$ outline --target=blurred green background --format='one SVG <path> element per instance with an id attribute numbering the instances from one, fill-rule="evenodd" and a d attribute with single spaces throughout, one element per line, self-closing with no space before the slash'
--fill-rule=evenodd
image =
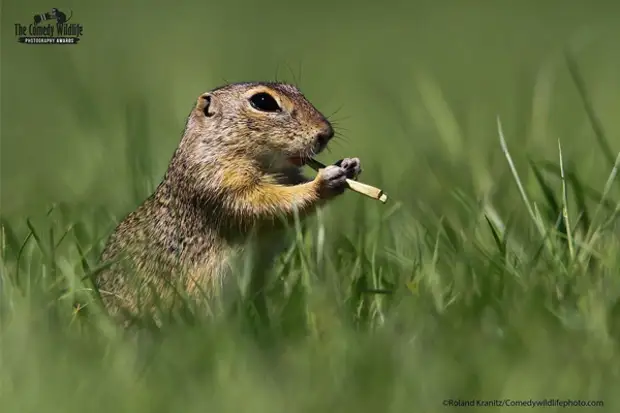
<path id="1" fill-rule="evenodd" d="M 519 153 L 527 152 L 557 160 L 557 138 L 562 138 L 567 156 L 594 179 L 604 179 L 609 170 L 598 158 L 591 128 L 563 61 L 563 50 L 573 48 L 595 106 L 609 138 L 617 144 L 620 131 L 617 113 L 620 85 L 620 52 L 617 47 L 619 7 L 614 2 L 516 1 L 484 1 L 334 2 L 240 2 L 181 1 L 158 7 L 149 2 L 66 2 L 61 6 L 74 12 L 73 21 L 84 25 L 84 38 L 78 46 L 53 47 L 17 44 L 13 24 L 29 22 L 34 14 L 51 8 L 47 1 L 3 1 L 2 16 L 2 211 L 39 211 L 43 203 L 63 201 L 101 204 L 122 210 L 128 189 L 128 118 L 148 117 L 148 157 L 154 179 L 161 177 L 182 130 L 184 119 L 198 94 L 228 81 L 279 79 L 298 82 L 309 99 L 323 112 L 334 116 L 347 140 L 335 144 L 323 160 L 330 161 L 342 156 L 361 156 L 367 181 L 385 186 L 395 198 L 440 191 L 464 179 L 471 180 L 481 192 L 489 189 L 490 181 L 508 171 L 497 141 L 496 116 L 501 115 L 508 142 Z M 379 183 L 374 176 L 379 163 L 386 174 Z M 434 167 L 448 163 L 450 169 Z"/>
<path id="2" fill-rule="evenodd" d="M 620 291 L 617 225 L 597 238 L 597 271 L 569 266 L 561 234 L 553 241 L 558 255 L 535 252 L 541 240 L 519 194 L 498 137 L 498 115 L 521 181 L 538 208 L 554 211 L 527 161 L 559 163 L 558 138 L 567 171 L 577 175 L 586 189 L 602 192 L 620 145 L 620 3 L 611 1 L 362 1 L 354 2 L 228 1 L 126 2 L 3 0 L 1 7 L 1 207 L 4 232 L 0 303 L 0 412 L 152 412 L 443 411 L 442 398 L 561 398 L 605 400 L 605 408 L 573 409 L 577 411 L 618 411 Z M 316 107 L 335 121 L 341 136 L 320 159 L 326 163 L 351 155 L 363 159 L 363 181 L 384 188 L 392 200 L 386 207 L 349 193 L 326 210 L 330 263 L 329 272 L 313 260 L 299 315 L 286 306 L 275 320 L 285 326 L 267 352 L 245 330 L 225 321 L 172 330 L 151 360 L 148 342 L 117 340 L 113 327 L 101 333 L 49 320 L 49 296 L 39 297 L 36 285 L 53 285 L 53 276 L 77 273 L 84 254 L 93 262 L 112 224 L 145 198 L 162 177 L 181 134 L 185 119 L 199 94 L 226 82 L 276 79 L 296 83 Z M 53 7 L 73 11 L 72 22 L 84 25 L 83 40 L 73 47 L 18 44 L 13 26 Z M 355 295 L 361 279 L 376 284 L 389 275 L 395 284 L 407 282 L 410 293 L 401 301 Z M 573 58 L 610 149 L 601 148 L 566 60 L 566 52 Z M 87 253 L 69 246 L 50 261 L 47 227 L 74 228 L 76 241 Z M 486 222 L 483 201 L 504 221 L 518 222 L 498 251 Z M 283 333 L 306 323 L 320 331 L 303 338 Z M 44 214 L 53 202 L 69 208 L 45 222 Z M 282 273 L 293 279 L 308 269 L 297 261 Z M 562 188 L 556 175 L 544 175 L 557 199 Z M 19 243 L 29 232 L 37 234 L 18 260 Z M 346 324 L 350 313 L 370 321 L 364 326 Z M 569 204 L 574 225 L 579 214 L 571 192 Z M 618 187 L 613 185 L 608 198 L 617 207 Z M 590 196 L 588 208 L 596 208 L 597 196 Z M 281 293 L 294 303 L 296 292 Z M 315 258 L 316 245 L 304 249 Z"/>

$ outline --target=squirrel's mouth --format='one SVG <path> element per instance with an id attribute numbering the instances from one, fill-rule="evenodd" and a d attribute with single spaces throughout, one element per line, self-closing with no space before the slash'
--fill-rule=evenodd
<path id="1" fill-rule="evenodd" d="M 308 159 L 307 157 L 295 156 L 293 157 L 289 157 L 288 160 L 290 163 L 298 167 L 301 167 L 305 165 Z"/>
<path id="2" fill-rule="evenodd" d="M 316 155 L 322 152 L 326 148 L 327 144 L 319 142 L 312 147 L 312 148 L 305 151 L 296 152 L 296 155 L 286 156 L 286 159 L 288 162 L 296 167 L 300 168 L 306 165 L 312 158 L 312 156 Z"/>

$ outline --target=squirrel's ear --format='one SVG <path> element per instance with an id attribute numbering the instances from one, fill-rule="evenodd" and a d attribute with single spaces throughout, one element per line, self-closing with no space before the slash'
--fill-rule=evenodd
<path id="1" fill-rule="evenodd" d="M 196 109 L 201 112 L 207 117 L 212 117 L 215 113 L 213 110 L 212 103 L 213 98 L 211 94 L 205 93 L 199 97 L 197 102 Z"/>

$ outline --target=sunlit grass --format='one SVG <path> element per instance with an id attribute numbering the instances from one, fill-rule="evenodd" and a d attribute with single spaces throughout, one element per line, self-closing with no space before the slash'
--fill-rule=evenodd
<path id="1" fill-rule="evenodd" d="M 240 267 L 219 308 L 190 302 L 158 327 L 122 331 L 101 310 L 91 280 L 101 268 L 98 258 L 108 235 L 120 219 L 154 189 L 178 139 L 184 110 L 176 105 L 197 88 L 216 80 L 177 79 L 195 69 L 171 64 L 177 95 L 164 91 L 158 68 L 123 79 L 120 63 L 93 62 L 86 36 L 81 51 L 64 55 L 82 63 L 48 69 L 57 80 L 59 97 L 48 109 L 58 120 L 41 113 L 53 136 L 26 160 L 29 130 L 21 94 L 8 108 L 3 91 L 3 118 L 12 115 L 3 131 L 3 208 L 0 244 L 0 404 L 1 412 L 202 412 L 206 411 L 325 412 L 430 412 L 446 410 L 442 400 L 551 399 L 604 400 L 604 409 L 583 409 L 614 412 L 619 408 L 620 271 L 618 141 L 604 115 L 612 110 L 597 103 L 616 91 L 592 87 L 574 54 L 536 64 L 536 75 L 516 94 L 510 82 L 494 101 L 488 84 L 503 66 L 476 66 L 482 74 L 456 67 L 408 72 L 396 64 L 372 78 L 376 63 L 341 82 L 350 110 L 335 114 L 342 138 L 321 159 L 326 163 L 345 155 L 360 156 L 364 164 L 363 181 L 384 188 L 391 198 L 385 206 L 350 192 L 304 223 L 291 228 L 284 249 L 257 292 L 250 281 L 257 271 L 250 265 Z M 303 70 L 302 89 L 321 107 L 345 99 Z M 465 103 L 453 89 L 473 78 L 485 90 Z M 232 52 L 225 72 L 270 76 L 264 67 L 236 72 L 237 56 Z M 333 72 L 347 63 L 340 45 L 335 39 Z M 6 142 L 24 157 L 14 160 L 6 155 Z M 12 65 L 9 73 L 17 79 L 18 70 Z M 509 80 L 517 83 L 518 68 Z M 260 62 L 258 54 L 247 61 Z"/>

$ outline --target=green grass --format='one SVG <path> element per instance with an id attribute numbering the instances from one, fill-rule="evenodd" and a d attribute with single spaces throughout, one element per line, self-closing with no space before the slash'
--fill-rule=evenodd
<path id="1" fill-rule="evenodd" d="M 11 27 L 50 6 L 42 2 L 2 4 L 2 116 L 0 310 L 0 412 L 338 412 L 432 412 L 458 409 L 444 406 L 442 400 L 603 400 L 604 408 L 582 407 L 570 411 L 618 411 L 620 375 L 620 183 L 616 176 L 620 151 L 618 9 L 609 2 L 592 7 L 576 3 L 526 1 L 467 8 L 452 1 L 436 7 L 423 2 L 359 7 L 318 3 L 243 6 L 191 2 L 168 12 L 135 2 L 125 5 L 84 2 L 74 6 L 74 18 L 85 25 L 85 37 L 77 47 L 18 46 Z M 347 156 L 360 156 L 364 165 L 363 181 L 384 188 L 391 200 L 385 206 L 349 192 L 295 231 L 267 280 L 268 325 L 258 321 L 245 285 L 252 268 L 238 274 L 239 288 L 221 312 L 187 312 L 158 330 L 124 333 L 107 319 L 91 296 L 90 276 L 97 272 L 99 254 L 113 225 L 147 196 L 163 174 L 195 96 L 226 81 L 277 78 L 296 82 L 320 110 L 332 115 L 342 136 L 320 159 L 326 163 Z M 498 408 L 473 407 L 458 411 L 502 411 Z M 88 304 L 77 314 L 72 304 L 78 299 Z"/>

